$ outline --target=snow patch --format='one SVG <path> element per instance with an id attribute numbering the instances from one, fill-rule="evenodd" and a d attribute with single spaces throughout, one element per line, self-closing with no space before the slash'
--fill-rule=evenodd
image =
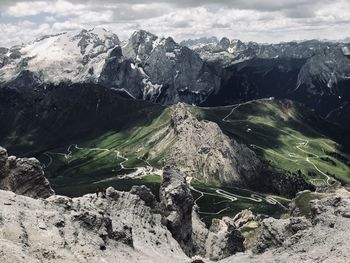
<path id="1" fill-rule="evenodd" d="M 164 85 L 158 84 L 154 84 L 148 79 L 144 78 L 142 81 L 144 85 L 143 94 L 143 99 L 152 98 L 156 97 L 154 96 L 159 96 L 160 93 L 163 86 Z"/>
<path id="2" fill-rule="evenodd" d="M 174 52 L 166 52 L 166 56 L 171 58 L 175 58 L 176 56 Z"/>
<path id="3" fill-rule="evenodd" d="M 230 46 L 227 50 L 228 53 L 232 54 L 237 50 L 235 48 L 231 47 Z"/>

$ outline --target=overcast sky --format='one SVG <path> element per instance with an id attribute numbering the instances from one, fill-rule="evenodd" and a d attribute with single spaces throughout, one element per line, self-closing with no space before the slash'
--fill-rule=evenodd
<path id="1" fill-rule="evenodd" d="M 52 0 L 34 1 L 0 0 L 0 46 L 9 46 L 32 40 L 38 36 L 65 31 L 79 30 L 83 28 L 103 27 L 116 33 L 121 39 L 125 39 L 134 31 L 140 29 L 146 29 L 160 36 L 172 36 L 179 41 L 183 39 L 210 36 L 236 38 L 246 41 L 250 40 L 260 42 L 276 42 L 317 38 L 318 39 L 343 39 L 350 36 L 350 0 L 208 0 L 113 0 Z"/>

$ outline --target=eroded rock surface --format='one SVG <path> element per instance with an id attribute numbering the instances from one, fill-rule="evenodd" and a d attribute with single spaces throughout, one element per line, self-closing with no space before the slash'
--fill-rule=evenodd
<path id="1" fill-rule="evenodd" d="M 348 247 L 350 240 L 350 216 L 348 211 L 350 211 L 350 193 L 344 189 L 340 189 L 334 193 L 326 195 L 318 201 L 317 199 L 310 201 L 311 215 L 310 220 L 303 217 L 292 217 L 288 219 L 278 219 L 268 218 L 262 221 L 262 226 L 261 233 L 256 250 L 257 254 L 250 253 L 238 254 L 221 261 L 222 263 L 235 262 L 291 262 L 337 262 L 342 263 L 349 262 L 350 254 Z"/>
<path id="2" fill-rule="evenodd" d="M 44 177 L 44 173 L 40 163 L 37 159 L 33 158 L 17 158 L 14 156 L 9 156 L 5 148 L 0 147 L 0 189 L 12 191 L 18 194 L 24 195 L 35 198 L 45 198 L 55 193 L 50 186 L 49 181 Z"/>
<path id="3" fill-rule="evenodd" d="M 193 198 L 190 190 L 185 178 L 184 174 L 169 167 L 166 167 L 163 172 L 163 178 L 160 189 L 160 204 L 164 217 L 163 222 L 188 255 L 192 255 L 192 216 Z"/>
<path id="4" fill-rule="evenodd" d="M 212 260 L 217 260 L 225 258 L 238 252 L 244 251 L 244 237 L 240 231 L 236 227 L 232 218 L 225 217 L 221 219 L 213 219 L 212 223 L 209 229 L 205 226 L 203 222 L 199 219 L 198 215 L 194 210 L 193 215 L 193 238 L 194 246 L 196 254 Z"/>
<path id="5" fill-rule="evenodd" d="M 0 191 L 1 212 L 0 217 L 0 262 L 7 262 L 186 262 L 187 258 L 179 245 L 168 230 L 161 222 L 161 215 L 152 213 L 151 210 L 139 196 L 128 192 L 118 192 L 112 188 L 108 188 L 106 198 L 97 197 L 93 193 L 77 198 L 71 198 L 60 196 L 52 196 L 45 200 L 26 197 L 7 191 Z"/>
<path id="6" fill-rule="evenodd" d="M 255 153 L 246 146 L 238 143 L 225 135 L 216 123 L 197 119 L 187 108 L 184 104 L 177 104 L 174 108 L 169 126 L 161 130 L 151 139 L 150 143 L 156 143 L 149 155 L 156 156 L 165 152 L 164 163 L 177 168 L 189 176 L 198 177 L 203 181 L 225 185 L 240 184 L 246 184 L 254 180 L 259 174 L 261 168 L 261 164 Z M 165 136 L 162 140 L 158 141 L 161 136 Z"/>

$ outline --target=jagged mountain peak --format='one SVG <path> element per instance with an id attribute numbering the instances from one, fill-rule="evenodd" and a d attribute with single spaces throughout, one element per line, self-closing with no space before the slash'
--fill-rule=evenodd
<path id="1" fill-rule="evenodd" d="M 350 37 L 348 37 L 346 38 L 341 42 L 346 43 L 350 43 Z"/>
<path id="2" fill-rule="evenodd" d="M 148 31 L 142 29 L 140 30 L 134 31 L 130 38 L 130 40 L 137 40 L 139 41 L 144 40 L 157 39 L 158 37 L 154 34 Z"/>
<path id="3" fill-rule="evenodd" d="M 143 30 L 138 30 L 133 33 L 124 47 L 123 45 L 123 53 L 125 57 L 137 59 L 135 60 L 140 61 L 141 61 L 145 59 L 150 53 L 154 47 L 154 43 L 158 38 L 157 36 L 147 31 Z"/>
<path id="4" fill-rule="evenodd" d="M 220 40 L 219 44 L 224 45 L 229 45 L 231 41 L 226 37 L 224 37 Z"/>
<path id="5" fill-rule="evenodd" d="M 115 39 L 118 44 L 120 43 L 120 42 L 116 34 L 103 28 L 93 28 L 88 30 L 86 29 L 81 30 L 78 34 L 74 34 L 73 38 L 76 39 L 86 38 L 86 37 L 103 40 L 106 39 Z"/>
<path id="6" fill-rule="evenodd" d="M 245 184 L 255 179 L 254 174 L 261 169 L 261 164 L 256 155 L 248 148 L 227 137 L 215 122 L 199 120 L 185 103 L 179 103 L 171 107 L 173 108 L 170 117 L 169 125 L 160 130 L 155 136 L 150 138 L 149 142 L 153 147 L 149 154 L 152 156 L 162 155 L 165 148 L 167 153 L 167 157 L 163 164 L 179 169 L 189 176 L 197 177 L 205 181 L 210 179 L 205 175 L 212 174 L 218 174 L 217 183 L 226 185 L 239 184 Z M 203 174 L 197 175 L 199 170 L 203 170 Z M 164 135 L 163 141 L 158 139 Z"/>
<path id="7" fill-rule="evenodd" d="M 207 45 L 212 44 L 210 45 L 215 45 L 220 41 L 214 36 L 210 37 L 202 37 L 194 39 L 187 39 L 180 42 L 180 45 L 185 46 L 191 48 L 198 48 Z"/>

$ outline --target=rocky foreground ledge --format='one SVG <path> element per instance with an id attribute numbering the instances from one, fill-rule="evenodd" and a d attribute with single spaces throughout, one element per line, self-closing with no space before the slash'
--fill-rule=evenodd
<path id="1" fill-rule="evenodd" d="M 235 220 L 227 218 L 214 221 L 210 229 L 206 229 L 197 219 L 180 213 L 187 211 L 177 207 L 178 202 L 173 199 L 176 195 L 175 186 L 162 205 L 152 198 L 152 194 L 143 187 L 136 187 L 130 192 L 120 192 L 108 187 L 106 198 L 90 194 L 77 198 L 71 198 L 54 195 L 46 199 L 35 199 L 10 192 L 0 190 L 0 262 L 162 262 L 211 262 L 209 258 L 216 259 L 223 263 L 237 262 L 349 262 L 350 254 L 348 247 L 350 240 L 350 193 L 344 190 L 325 195 L 323 199 L 311 201 L 311 219 L 294 215 L 286 219 L 269 218 L 256 222 L 252 214 L 246 211 L 239 215 Z M 256 230 L 255 242 L 252 250 L 230 256 L 229 255 L 243 250 L 243 225 L 253 227 L 256 223 L 260 225 Z"/>
<path id="2" fill-rule="evenodd" d="M 170 168 L 164 170 L 159 196 L 160 200 L 156 199 L 150 190 L 144 186 L 134 186 L 130 192 L 120 192 L 111 187 L 107 189 L 105 198 L 90 194 L 77 198 L 71 198 L 55 195 L 42 173 L 38 173 L 40 164 L 32 158 L 23 171 L 21 158 L 9 157 L 3 153 L 0 161 L 1 186 L 10 191 L 0 190 L 0 262 L 48 262 L 52 263 L 65 262 L 192 262 L 200 263 L 214 260 L 222 263 L 235 262 L 349 262 L 350 254 L 348 247 L 350 240 L 350 193 L 344 188 L 336 188 L 323 193 L 314 193 L 307 191 L 300 193 L 292 203 L 291 212 L 282 219 L 256 217 L 250 210 L 244 210 L 233 218 L 214 219 L 209 229 L 199 220 L 190 190 L 183 174 Z M 11 162 L 17 159 L 15 169 Z M 52 195 L 44 200 L 45 195 Z M 42 197 L 37 200 L 32 197 Z M 17 174 L 18 169 L 23 172 Z"/>
<path id="3" fill-rule="evenodd" d="M 350 262 L 350 252 L 349 248 L 350 236 L 350 193 L 342 187 L 329 193 L 317 194 L 317 198 L 307 203 L 310 209 L 308 218 L 298 216 L 297 212 L 295 216 L 291 216 L 287 219 L 278 219 L 268 218 L 262 221 L 261 226 L 261 231 L 255 249 L 249 252 L 238 254 L 220 261 L 221 263 L 238 262 L 242 263 L 249 262 L 287 262 L 291 263 L 300 262 L 309 262 L 315 263 L 322 262 L 343 263 Z M 309 192 L 303 192 L 292 202 L 292 206 L 306 196 L 315 195 Z"/>
<path id="4" fill-rule="evenodd" d="M 239 232 L 232 231 L 225 225 L 216 227 L 216 232 L 205 230 L 206 236 L 210 233 L 211 241 L 196 239 L 192 226 L 196 224 L 192 218 L 193 199 L 184 177 L 179 173 L 168 168 L 164 173 L 164 178 L 160 191 L 160 202 L 156 201 L 150 190 L 143 186 L 134 186 L 129 193 L 117 191 L 111 187 L 107 189 L 106 198 L 98 197 L 94 194 L 88 194 L 78 198 L 70 198 L 62 196 L 54 195 L 46 199 L 35 199 L 7 191 L 0 190 L 0 262 L 191 262 L 191 257 L 198 253 L 206 256 L 219 258 L 230 255 L 235 251 L 233 240 L 235 235 L 239 235 L 242 247 L 243 239 Z M 205 228 L 201 225 L 196 225 L 201 229 Z"/>
<path id="5" fill-rule="evenodd" d="M 0 146 L 0 189 L 12 191 L 18 194 L 24 195 L 35 198 L 45 198 L 55 193 L 50 186 L 49 181 L 45 178 L 44 173 L 42 167 L 40 163 L 37 159 L 33 158 L 18 158 L 14 156 L 8 156 L 7 150 Z"/>

